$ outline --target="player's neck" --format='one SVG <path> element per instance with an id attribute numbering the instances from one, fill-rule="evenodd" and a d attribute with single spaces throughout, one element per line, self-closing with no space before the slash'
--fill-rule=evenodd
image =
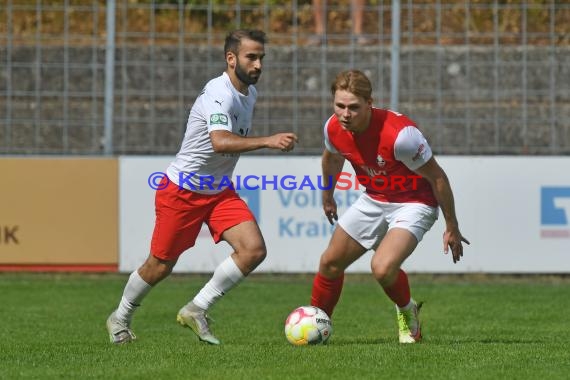
<path id="1" fill-rule="evenodd" d="M 235 73 L 228 70 L 226 72 L 229 77 L 232 84 L 237 91 L 246 96 L 249 94 L 249 85 L 246 84 L 239 79 L 235 74 Z"/>

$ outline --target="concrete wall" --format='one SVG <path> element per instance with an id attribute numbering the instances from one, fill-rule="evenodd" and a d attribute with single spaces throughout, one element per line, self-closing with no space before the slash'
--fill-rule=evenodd
<path id="1" fill-rule="evenodd" d="M 400 112 L 406 113 L 417 121 L 438 153 L 451 154 L 561 154 L 570 153 L 570 48 L 532 47 L 525 48 L 461 47 L 402 48 L 401 60 Z M 0 62 L 11 62 L 0 67 L 0 146 L 8 153 L 100 153 L 103 130 L 104 48 L 43 46 L 40 48 L 22 47 L 0 48 Z M 189 107 L 207 80 L 224 69 L 222 49 L 201 46 L 171 47 L 131 46 L 124 48 L 118 45 L 116 53 L 114 135 L 116 153 L 169 154 L 178 150 Z M 322 148 L 320 127 L 331 112 L 329 85 L 337 72 L 350 67 L 358 68 L 368 73 L 374 85 L 376 105 L 387 107 L 390 96 L 390 52 L 388 47 L 273 47 L 268 45 L 264 74 L 257 87 L 261 94 L 255 116 L 254 135 L 294 129 L 301 137 L 300 153 L 318 153 Z"/>

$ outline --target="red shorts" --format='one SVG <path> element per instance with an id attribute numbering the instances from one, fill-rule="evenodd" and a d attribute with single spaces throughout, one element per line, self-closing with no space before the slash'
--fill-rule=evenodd
<path id="1" fill-rule="evenodd" d="M 213 195 L 206 195 L 193 192 L 182 188 L 170 181 L 166 188 L 156 191 L 155 202 L 156 219 L 151 244 L 151 254 L 159 259 L 170 260 L 175 260 L 186 250 L 194 245 L 203 223 L 206 223 L 215 242 L 219 242 L 224 231 L 245 221 L 256 221 L 247 204 L 238 195 L 234 189 L 228 188 L 220 193 Z"/>

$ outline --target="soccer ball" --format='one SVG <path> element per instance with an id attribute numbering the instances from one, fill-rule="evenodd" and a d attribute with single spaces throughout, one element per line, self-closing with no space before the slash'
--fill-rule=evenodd
<path id="1" fill-rule="evenodd" d="M 285 336 L 290 343 L 294 345 L 310 345 L 326 343 L 332 333 L 332 324 L 330 318 L 324 311 L 317 307 L 311 306 L 301 306 L 292 311 L 287 318 L 285 324 Z"/>

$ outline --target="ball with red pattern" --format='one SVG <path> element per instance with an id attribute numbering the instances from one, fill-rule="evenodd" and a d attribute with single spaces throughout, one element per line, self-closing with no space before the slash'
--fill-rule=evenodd
<path id="1" fill-rule="evenodd" d="M 294 345 L 310 345 L 326 343 L 332 333 L 332 324 L 328 315 L 322 310 L 314 306 L 301 306 L 292 311 L 288 316 L 285 322 L 285 334 L 288 341 Z"/>

